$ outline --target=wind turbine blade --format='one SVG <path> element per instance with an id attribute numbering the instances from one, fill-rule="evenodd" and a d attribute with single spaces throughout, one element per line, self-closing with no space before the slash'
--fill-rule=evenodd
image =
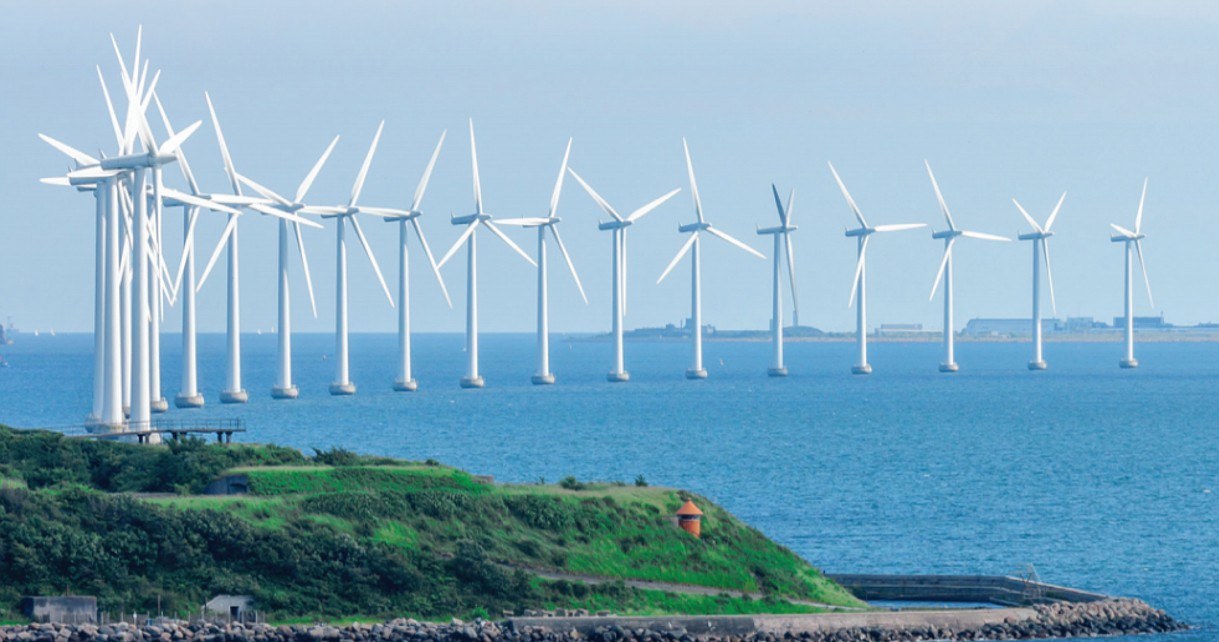
<path id="1" fill-rule="evenodd" d="M 925 160 L 925 166 L 934 189 L 939 206 L 947 221 L 950 230 L 957 230 L 955 224 L 937 181 L 927 160 Z"/>
<path id="2" fill-rule="evenodd" d="M 929 296 L 929 300 L 933 299 L 943 278 L 944 273 L 951 256 L 952 248 L 955 243 L 956 237 L 949 239 L 948 243 L 945 249 L 931 292 Z"/>
<path id="3" fill-rule="evenodd" d="M 196 121 L 188 127 L 169 138 L 157 151 L 161 154 L 172 154 L 202 125 L 202 121 Z"/>
<path id="4" fill-rule="evenodd" d="M 141 54 L 142 42 L 142 24 L 137 26 L 137 41 L 133 58 L 133 69 L 138 69 Z"/>
<path id="5" fill-rule="evenodd" d="M 188 225 L 183 246 L 184 250 L 180 259 L 176 277 L 174 281 L 174 292 L 180 289 L 186 265 L 187 259 L 190 254 L 190 249 L 194 242 L 194 234 L 199 216 L 197 208 L 191 208 L 191 212 L 188 221 Z"/>
<path id="6" fill-rule="evenodd" d="M 861 244 L 849 300 L 848 307 L 853 307 L 856 295 L 865 265 L 866 259 L 866 249 L 870 236 L 864 236 Z"/>
<path id="7" fill-rule="evenodd" d="M 677 188 L 636 210 L 626 217 L 626 221 L 633 222 L 638 220 L 658 207 L 681 191 L 681 188 Z"/>
<path id="8" fill-rule="evenodd" d="M 357 208 L 357 213 L 361 214 L 377 216 L 384 218 L 391 219 L 397 217 L 404 217 L 410 214 L 409 211 L 393 208 L 369 207 L 366 206 Z"/>
<path id="9" fill-rule="evenodd" d="M 557 245 L 567 265 L 584 303 L 588 303 L 587 297 L 575 267 L 567 249 L 559 233 L 557 226 L 551 225 L 549 227 L 555 239 Z"/>
<path id="10" fill-rule="evenodd" d="M 926 227 L 926 224 L 919 223 L 917 224 L 900 224 L 880 225 L 873 228 L 876 232 L 891 232 L 915 229 Z"/>
<path id="11" fill-rule="evenodd" d="M 1048 238 L 1039 239 L 1042 244 L 1044 264 L 1046 268 L 1047 282 L 1049 289 L 1051 299 L 1052 309 L 1056 316 L 1056 304 L 1055 293 L 1053 284 L 1052 273 L 1048 242 Z"/>
<path id="12" fill-rule="evenodd" d="M 411 207 L 411 211 L 418 211 L 435 165 L 447 134 L 447 130 L 444 130 L 422 176 L 415 192 Z"/>
<path id="13" fill-rule="evenodd" d="M 1150 306 L 1154 308 L 1154 301 L 1151 290 L 1143 253 L 1141 246 L 1141 240 L 1136 240 L 1134 242 L 1145 284 Z"/>
<path id="14" fill-rule="evenodd" d="M 120 66 L 120 69 L 125 91 L 129 97 L 132 90 L 132 80 L 124 59 L 122 55 L 112 32 L 110 36 L 115 54 Z"/>
<path id="15" fill-rule="evenodd" d="M 115 135 L 116 145 L 121 147 L 123 139 L 122 133 L 110 95 L 99 65 L 95 67 L 98 75 L 113 131 Z"/>
<path id="16" fill-rule="evenodd" d="M 252 209 L 260 213 L 292 222 L 297 224 L 320 229 L 324 228 L 321 224 L 280 210 L 271 206 L 258 203 L 248 206 Z"/>
<path id="17" fill-rule="evenodd" d="M 573 139 L 569 138 L 561 165 L 552 194 L 550 205 L 548 212 L 548 218 L 552 218 L 556 216 L 560 195 L 567 169 L 568 162 L 572 145 Z"/>
<path id="18" fill-rule="evenodd" d="M 608 214 L 617 221 L 622 221 L 623 219 L 600 195 L 571 168 L 569 166 L 568 173 L 574 177 L 588 194 L 604 212 Z"/>
<path id="19" fill-rule="evenodd" d="M 855 216 L 862 227 L 867 228 L 868 225 L 859 208 L 851 196 L 842 180 L 831 163 L 827 163 L 844 197 Z"/>
<path id="20" fill-rule="evenodd" d="M 382 133 L 385 120 L 382 120 L 379 125 L 369 149 L 356 179 L 348 206 L 350 207 L 355 205 L 361 192 Z"/>
<path id="21" fill-rule="evenodd" d="M 392 308 L 395 304 L 392 296 L 369 244 L 359 224 L 358 220 L 354 217 L 344 217 L 351 222 L 352 226 L 361 245 L 372 266 L 375 274 Z"/>
<path id="22" fill-rule="evenodd" d="M 316 215 L 336 215 L 345 213 L 348 208 L 333 206 L 305 206 L 298 210 L 298 212 Z"/>
<path id="23" fill-rule="evenodd" d="M 317 316 L 317 311 L 314 291 L 304 243 L 300 225 L 297 223 L 293 223 L 293 229 L 303 270 L 303 274 L 306 281 L 307 289 L 309 294 L 312 313 L 315 319 Z"/>
<path id="24" fill-rule="evenodd" d="M 1148 179 L 1145 178 L 1141 197 L 1140 198 L 1139 207 L 1136 216 L 1135 231 L 1137 235 L 1141 230 L 1141 222 L 1143 217 L 1145 197 L 1146 195 L 1148 183 Z"/>
<path id="25" fill-rule="evenodd" d="M 480 220 L 476 219 L 468 225 L 452 246 L 441 259 L 437 264 L 437 267 L 443 267 L 448 261 L 458 250 L 466 242 L 469 237 L 480 224 Z"/>
<path id="26" fill-rule="evenodd" d="M 967 237 L 976 239 L 996 241 L 1010 241 L 1011 239 L 1006 237 L 985 233 L 970 231 L 963 231 L 961 235 Z"/>
<path id="27" fill-rule="evenodd" d="M 1045 231 L 1031 216 L 1014 197 L 1012 201 L 1015 205 L 1020 213 L 1035 231 L 1039 233 L 1044 233 Z"/>
<path id="28" fill-rule="evenodd" d="M 698 231 L 691 234 L 688 239 L 680 248 L 678 252 L 666 267 L 656 282 L 658 285 L 667 276 L 682 258 L 686 255 L 698 238 Z"/>
<path id="29" fill-rule="evenodd" d="M 686 139 L 683 136 L 683 146 L 691 189 L 697 217 L 700 223 L 704 222 L 704 217 L 701 206 L 701 200 L 698 191 L 691 159 Z"/>
<path id="30" fill-rule="evenodd" d="M 777 191 L 777 187 L 772 182 L 772 192 L 777 210 L 780 219 L 780 223 L 787 226 L 787 217 L 785 209 Z"/>
<path id="31" fill-rule="evenodd" d="M 1115 224 L 1110 224 L 1110 227 L 1116 231 L 1121 235 L 1129 238 L 1133 238 L 1137 235 L 1133 232 L 1127 229 L 1122 227 Z"/>
<path id="32" fill-rule="evenodd" d="M 409 220 L 423 248 L 430 267 L 440 286 L 448 307 L 452 309 L 452 302 L 446 285 L 440 272 L 424 233 L 417 217 Z"/>
<path id="33" fill-rule="evenodd" d="M 290 207 L 294 204 L 272 190 L 243 175 L 239 175 L 238 180 L 253 189 L 264 197 L 280 204 L 286 207 Z"/>
<path id="34" fill-rule="evenodd" d="M 470 142 L 472 165 L 473 187 L 476 208 L 476 212 L 480 214 L 483 213 L 483 208 L 480 179 L 477 156 L 475 135 L 472 121 L 472 117 L 469 121 Z"/>
<path id="35" fill-rule="evenodd" d="M 205 91 L 205 99 L 208 105 L 209 110 L 224 164 L 225 170 L 229 177 L 234 194 L 240 196 L 242 193 L 239 179 L 230 154 L 224 137 L 213 105 L 209 94 Z"/>
<path id="36" fill-rule="evenodd" d="M 794 224 L 794 203 L 795 189 L 793 188 L 789 191 L 789 195 L 785 210 L 786 214 L 786 225 L 790 226 Z"/>
<path id="37" fill-rule="evenodd" d="M 214 211 L 232 214 L 240 214 L 239 210 L 233 208 L 220 203 L 190 195 L 170 188 L 162 188 L 162 192 L 163 196 L 198 207 L 202 207 Z"/>
<path id="38" fill-rule="evenodd" d="M 40 178 L 39 181 L 44 184 L 57 186 L 70 187 L 71 183 L 69 178 L 65 176 L 58 177 L 52 177 Z"/>
<path id="39" fill-rule="evenodd" d="M 181 171 L 193 195 L 199 195 L 200 191 L 186 158 L 182 150 L 178 149 L 175 153 Z M 163 123 L 168 135 L 172 137 L 174 134 L 174 129 L 158 96 L 154 94 L 153 98 Z"/>
<path id="40" fill-rule="evenodd" d="M 60 141 L 40 133 L 38 137 L 45 142 L 64 154 L 68 156 L 81 165 L 97 165 L 101 162 L 97 159 Z"/>
<path id="41" fill-rule="evenodd" d="M 753 248 L 733 237 L 713 227 L 707 226 L 706 230 L 708 233 L 721 239 L 759 258 L 765 259 L 765 256 Z"/>
<path id="42" fill-rule="evenodd" d="M 304 199 L 308 191 L 336 145 L 340 137 L 336 135 L 300 185 L 295 195 L 295 201 L 299 203 Z"/>
<path id="43" fill-rule="evenodd" d="M 486 227 L 488 229 L 528 262 L 535 267 L 537 267 L 535 260 L 526 253 L 501 230 L 491 221 L 486 221 Z"/>
<path id="44" fill-rule="evenodd" d="M 1047 232 L 1051 230 L 1052 226 L 1058 215 L 1064 200 L 1067 194 L 1065 191 L 1060 197 L 1060 198 L 1047 221 L 1045 228 Z"/>
<path id="45" fill-rule="evenodd" d="M 796 272 L 794 264 L 794 253 L 792 240 L 789 233 L 784 232 L 784 237 L 786 252 L 787 265 L 793 306 L 793 315 L 798 318 L 798 300 L 796 282 Z"/>
<path id="46" fill-rule="evenodd" d="M 226 247 L 230 237 L 236 228 L 239 217 L 231 217 L 228 222 L 222 234 L 199 279 L 196 291 L 200 291 L 221 254 L 222 250 Z"/>
<path id="47" fill-rule="evenodd" d="M 496 225 L 521 226 L 539 226 L 547 224 L 549 220 L 548 218 L 532 217 L 523 217 L 519 218 L 495 218 Z"/>
<path id="48" fill-rule="evenodd" d="M 621 273 L 621 294 L 622 300 L 621 307 L 623 315 L 626 315 L 628 298 L 627 293 L 628 289 L 627 284 L 627 270 L 628 266 L 627 259 L 627 232 L 625 228 L 619 229 L 620 237 Z"/>

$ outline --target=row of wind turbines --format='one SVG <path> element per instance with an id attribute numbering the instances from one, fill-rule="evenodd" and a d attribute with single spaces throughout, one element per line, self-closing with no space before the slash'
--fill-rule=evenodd
<path id="1" fill-rule="evenodd" d="M 314 316 L 317 308 L 301 227 L 324 227 L 309 216 L 333 221 L 336 241 L 335 376 L 329 392 L 340 396 L 357 392 L 349 370 L 348 323 L 347 233 L 353 232 L 391 306 L 397 308 L 399 340 L 395 391 L 416 390 L 411 365 L 410 291 L 410 237 L 415 236 L 448 306 L 453 306 L 440 269 L 466 248 L 466 372 L 460 384 L 470 389 L 484 386 L 478 360 L 478 238 L 489 232 L 537 269 L 537 361 L 534 384 L 555 383 L 549 362 L 547 246 L 553 240 L 584 302 L 588 298 L 559 230 L 558 204 L 566 176 L 574 179 L 608 217 L 598 228 L 610 233 L 612 253 L 612 362 L 608 380 L 626 382 L 623 321 L 627 305 L 627 241 L 629 229 L 682 190 L 675 188 L 623 216 L 568 164 L 573 141 L 568 140 L 545 217 L 496 218 L 484 208 L 473 122 L 469 126 L 474 212 L 449 221 L 463 229 L 453 245 L 437 262 L 421 226 L 423 198 L 447 135 L 442 132 L 406 209 L 363 205 L 360 198 L 385 125 L 379 124 L 345 204 L 323 205 L 306 202 L 307 194 L 340 139 L 332 138 L 290 199 L 237 171 L 209 93 L 205 97 L 231 193 L 202 191 L 192 172 L 182 145 L 203 125 L 201 120 L 177 131 L 155 91 L 161 72 L 150 73 L 150 61 L 141 58 L 142 30 L 129 68 L 112 34 L 126 105 L 122 126 L 100 67 L 97 71 L 115 140 L 116 153 L 97 158 L 41 133 L 39 137 L 75 162 L 68 174 L 42 181 L 94 194 L 96 209 L 93 425 L 112 428 L 148 425 L 152 414 L 168 410 L 160 379 L 160 327 L 167 307 L 182 302 L 182 379 L 175 406 L 194 409 L 204 404 L 197 377 L 195 298 L 223 254 L 227 261 L 226 376 L 221 402 L 242 403 L 249 399 L 241 379 L 239 223 L 250 212 L 276 219 L 278 227 L 278 306 L 276 382 L 270 394 L 277 399 L 297 398 L 291 359 L 291 263 L 294 244 Z M 710 236 L 764 260 L 763 254 L 706 221 L 688 146 L 682 142 L 696 219 L 678 228 L 687 238 L 656 282 L 663 281 L 688 254 L 691 262 L 691 363 L 685 374 L 692 379 L 707 378 L 702 352 L 701 242 Z M 772 184 L 779 225 L 756 230 L 758 235 L 772 237 L 772 376 L 787 375 L 783 352 L 784 280 L 791 300 L 793 325 L 799 325 L 794 250 L 794 189 L 784 202 Z M 872 372 L 867 359 L 866 304 L 867 249 L 872 235 L 926 227 L 923 223 L 870 225 L 831 163 L 830 170 L 859 226 L 844 233 L 857 241 L 857 262 L 849 302 L 857 311 L 858 360 L 852 371 L 860 375 Z M 944 372 L 955 372 L 953 321 L 953 250 L 961 237 L 1002 242 L 1009 238 L 958 228 L 928 163 L 926 168 L 948 228 L 931 236 L 944 241 L 944 253 L 930 298 L 944 285 Z M 1033 358 L 1028 367 L 1042 370 L 1040 271 L 1043 263 L 1054 306 L 1048 242 L 1065 194 L 1042 226 L 1016 201 L 1015 205 L 1034 231 L 1019 236 L 1033 245 Z M 398 288 L 391 293 L 359 221 L 375 218 L 398 226 Z M 1120 365 L 1133 368 L 1132 265 L 1136 253 L 1151 295 L 1141 248 L 1142 198 L 1133 231 L 1117 226 L 1112 241 L 1126 244 L 1126 354 Z M 195 228 L 204 212 L 226 216 L 225 229 L 200 275 L 195 274 Z M 163 226 L 165 207 L 181 207 L 184 235 L 176 269 L 166 260 Z M 501 225 L 536 229 L 537 253 L 531 257 L 501 229 Z M 164 186 L 164 166 L 177 162 L 187 188 L 183 191 Z M 146 114 L 155 103 L 164 133 L 159 142 Z"/>

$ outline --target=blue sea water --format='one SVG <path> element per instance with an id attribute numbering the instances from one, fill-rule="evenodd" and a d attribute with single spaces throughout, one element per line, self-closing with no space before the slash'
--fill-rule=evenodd
<path id="1" fill-rule="evenodd" d="M 222 379 L 223 336 L 201 336 L 201 383 L 210 405 L 201 411 L 171 411 L 171 417 L 244 417 L 252 440 L 309 448 L 334 446 L 415 459 L 434 458 L 506 481 L 556 480 L 565 476 L 629 481 L 642 473 L 651 483 L 684 487 L 706 495 L 830 572 L 1015 573 L 1032 563 L 1045 581 L 1145 599 L 1198 627 L 1171 640 L 1219 640 L 1219 344 L 1151 343 L 1138 346 L 1139 370 L 1120 371 L 1118 344 L 1047 344 L 1048 372 L 1029 373 L 1027 343 L 958 345 L 959 374 L 939 374 L 940 346 L 933 344 L 881 344 L 872 346 L 873 376 L 851 377 L 852 344 L 789 343 L 787 379 L 765 377 L 771 347 L 764 343 L 707 343 L 708 381 L 685 381 L 689 347 L 683 343 L 627 343 L 630 384 L 607 384 L 609 344 L 556 339 L 551 347 L 556 386 L 532 387 L 533 337 L 490 334 L 482 338 L 483 391 L 459 390 L 464 361 L 461 335 L 417 336 L 414 361 L 421 390 L 412 394 L 392 393 L 394 336 L 354 335 L 352 372 L 360 393 L 348 398 L 329 397 L 332 339 L 323 335 L 296 336 L 295 369 L 303 397 L 295 401 L 270 400 L 275 351 L 273 335 L 245 336 L 245 382 L 252 400 L 245 406 L 221 406 L 216 398 Z M 0 370 L 0 422 L 26 427 L 79 425 L 90 407 L 91 337 L 19 335 L 17 344 L 2 350 L 12 367 Z M 165 336 L 164 388 L 170 399 L 178 387 L 177 336 Z"/>

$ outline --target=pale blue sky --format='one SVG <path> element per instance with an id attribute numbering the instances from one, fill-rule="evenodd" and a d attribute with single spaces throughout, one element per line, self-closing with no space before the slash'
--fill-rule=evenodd
<path id="1" fill-rule="evenodd" d="M 324 205 L 345 200 L 378 120 L 388 123 L 361 202 L 404 208 L 441 129 L 450 132 L 424 205 L 428 237 L 438 254 L 459 234 L 446 217 L 472 210 L 466 117 L 476 120 L 485 204 L 498 216 L 543 214 L 567 136 L 575 136 L 571 164 L 618 208 L 629 210 L 676 186 L 684 192 L 632 229 L 630 326 L 663 324 L 689 314 L 688 268 L 682 266 L 659 287 L 653 283 L 682 241 L 675 226 L 694 217 L 681 152 L 682 135 L 689 139 L 708 220 L 768 254 L 771 246 L 752 231 L 776 221 L 768 185 L 797 189 L 797 248 L 803 323 L 836 330 L 851 328 L 854 313 L 846 307 L 855 244 L 841 233 L 853 220 L 825 165 L 831 159 L 872 223 L 924 222 L 943 227 L 921 161 L 929 158 L 958 222 L 965 227 L 1013 236 L 1026 226 L 1009 200 L 1014 196 L 1042 220 L 1063 190 L 1069 192 L 1052 243 L 1059 313 L 1106 318 L 1121 312 L 1121 250 L 1108 241 L 1108 222 L 1132 226 L 1142 178 L 1151 177 L 1144 230 L 1156 307 L 1177 323 L 1219 320 L 1219 255 L 1212 249 L 1218 230 L 1219 9 L 1209 2 L 754 2 L 521 2 L 517 3 L 261 2 L 4 3 L 0 28 L 0 194 L 0 318 L 11 314 L 24 329 L 88 330 L 92 325 L 92 199 L 36 180 L 65 170 L 65 159 L 35 138 L 41 131 L 90 151 L 113 146 L 93 66 L 99 62 L 116 92 L 117 74 L 108 32 L 130 53 L 137 23 L 145 26 L 145 52 L 163 73 L 158 91 L 177 125 L 207 117 L 202 92 L 211 91 L 239 171 L 289 195 L 332 136 L 343 137 L 309 198 Z M 571 180 L 560 203 L 564 234 L 590 295 L 584 307 L 565 272 L 552 271 L 552 328 L 558 332 L 606 330 L 609 317 L 609 237 L 595 229 L 600 212 Z M 876 238 L 870 260 L 870 315 L 873 323 L 914 322 L 940 327 L 941 304 L 927 299 L 942 248 L 922 230 Z M 957 255 L 957 318 L 1028 315 L 1030 281 L 1028 244 L 960 243 Z M 769 317 L 769 263 L 714 242 L 704 252 L 704 319 L 723 328 L 764 327 Z M 489 235 L 481 245 L 482 325 L 488 331 L 527 331 L 534 325 L 534 271 Z M 247 330 L 274 325 L 276 226 L 252 214 L 241 225 L 243 316 Z M 464 260 L 454 260 L 444 271 L 456 307 L 449 311 L 416 254 L 412 314 L 418 331 L 461 331 L 464 306 Z M 302 280 L 294 294 L 294 324 L 299 331 L 330 331 L 333 323 L 333 227 L 306 232 L 320 315 L 311 319 Z M 355 331 L 392 331 L 395 318 L 358 247 L 351 246 L 351 325 Z M 185 145 L 193 167 L 207 190 L 227 189 L 210 124 Z M 200 293 L 202 330 L 223 329 L 223 267 Z M 387 279 L 394 279 L 395 228 L 364 221 Z M 199 227 L 200 254 L 208 254 L 222 226 L 219 216 Z M 166 239 L 180 238 L 180 221 L 171 213 Z M 532 233 L 513 232 L 532 253 Z M 1151 313 L 1140 293 L 1137 313 Z"/>

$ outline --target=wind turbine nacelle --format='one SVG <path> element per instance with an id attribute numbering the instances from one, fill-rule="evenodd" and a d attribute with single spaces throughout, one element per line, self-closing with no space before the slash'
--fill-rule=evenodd
<path id="1" fill-rule="evenodd" d="M 1120 242 L 1135 242 L 1141 240 L 1147 236 L 1143 234 L 1138 234 L 1134 236 L 1116 235 L 1111 235 L 1111 242 L 1117 243 Z"/>
<path id="2" fill-rule="evenodd" d="M 959 230 L 945 230 L 938 232 L 933 232 L 932 237 L 934 239 L 944 239 L 956 237 L 962 235 L 962 232 Z"/>
<path id="3" fill-rule="evenodd" d="M 607 222 L 602 222 L 598 224 L 598 229 L 604 231 L 624 228 L 630 226 L 632 222 L 625 220 L 612 220 Z"/>
<path id="4" fill-rule="evenodd" d="M 857 237 L 866 236 L 872 233 L 874 230 L 867 228 L 857 228 L 855 229 L 847 230 L 843 233 L 847 237 Z"/>
<path id="5" fill-rule="evenodd" d="M 1032 233 L 1019 234 L 1017 238 L 1022 241 L 1033 240 L 1037 240 L 1053 236 L 1054 232 L 1030 232 Z"/>
<path id="6" fill-rule="evenodd" d="M 157 155 L 149 153 L 128 155 L 100 160 L 100 168 L 108 170 L 124 170 L 146 168 L 151 168 L 176 161 L 176 155 Z"/>
<path id="7" fill-rule="evenodd" d="M 474 212 L 474 214 L 452 217 L 451 222 L 452 225 L 467 225 L 480 218 L 480 214 Z M 483 215 L 486 219 L 490 216 Z"/>
<path id="8" fill-rule="evenodd" d="M 397 222 L 408 221 L 420 217 L 423 212 L 416 210 L 412 210 L 403 215 L 385 216 L 383 221 L 390 222 Z"/>
<path id="9" fill-rule="evenodd" d="M 755 231 L 759 235 L 781 234 L 787 231 L 792 231 L 796 229 L 793 225 L 792 227 L 777 226 L 776 227 L 760 228 Z"/>
<path id="10" fill-rule="evenodd" d="M 711 226 L 706 223 L 690 223 L 692 224 L 679 225 L 678 230 L 679 232 L 684 233 L 692 232 L 706 229 Z"/>

